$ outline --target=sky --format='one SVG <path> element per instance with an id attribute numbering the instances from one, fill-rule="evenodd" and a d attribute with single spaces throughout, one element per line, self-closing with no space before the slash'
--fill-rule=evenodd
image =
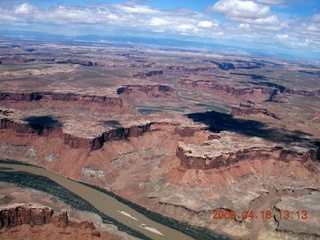
<path id="1" fill-rule="evenodd" d="M 262 50 L 272 52 L 287 52 L 307 58 L 320 59 L 320 0 L 144 0 L 53 0 L 0 0 L 0 30 L 21 31 L 33 31 L 60 34 L 72 37 L 82 35 L 93 34 L 105 36 L 133 36 L 157 38 L 168 38 L 229 45 Z"/>

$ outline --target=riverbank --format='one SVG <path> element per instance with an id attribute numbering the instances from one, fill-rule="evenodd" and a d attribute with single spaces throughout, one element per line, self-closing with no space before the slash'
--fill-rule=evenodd
<path id="1" fill-rule="evenodd" d="M 157 237 L 142 236 L 146 233 L 141 233 L 136 230 L 131 230 L 131 226 L 136 227 L 133 225 L 128 223 L 129 227 L 126 225 L 112 218 L 94 207 L 85 199 L 80 198 L 74 193 L 65 188 L 53 181 L 45 177 L 23 172 L 0 171 L 0 181 L 8 181 L 22 186 L 34 188 L 41 191 L 47 192 L 58 197 L 73 207 L 82 210 L 96 213 L 102 217 L 106 223 L 112 223 L 118 226 L 119 230 L 122 230 L 136 237 L 143 239 L 156 239 Z M 207 229 L 192 226 L 187 223 L 180 222 L 174 219 L 166 217 L 148 210 L 127 200 L 122 198 L 111 192 L 105 190 L 98 187 L 69 180 L 74 183 L 81 184 L 83 189 L 89 188 L 98 191 L 93 194 L 103 193 L 110 196 L 129 207 L 140 213 L 134 213 L 136 214 L 143 213 L 139 215 L 157 221 L 161 225 L 151 222 L 148 226 L 153 224 L 160 232 L 163 232 L 166 237 L 162 239 L 174 239 L 171 234 L 182 234 L 179 239 L 191 239 L 190 236 L 196 239 L 227 239 L 226 237 L 218 235 Z M 34 167 L 28 164 L 9 160 L 2 159 L 0 163 L 7 163 L 2 165 L 2 167 L 11 167 L 5 164 L 10 164 L 13 166 L 27 166 Z M 173 232 L 169 234 L 165 233 L 168 229 L 163 226 L 168 226 Z M 173 228 L 185 233 L 184 234 L 174 231 Z M 128 222 L 124 215 L 124 222 Z M 105 207 L 105 203 L 101 205 Z M 42 168 L 36 167 L 37 168 L 43 170 Z M 140 217 L 138 217 L 139 221 Z"/>

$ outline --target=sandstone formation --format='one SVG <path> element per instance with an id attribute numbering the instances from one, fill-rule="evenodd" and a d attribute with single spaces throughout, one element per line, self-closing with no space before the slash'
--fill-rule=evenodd
<path id="1" fill-rule="evenodd" d="M 19 93 L 1 92 L 0 95 L 0 101 L 17 101 L 15 102 L 23 101 L 27 101 L 27 102 L 43 100 L 52 101 L 65 101 L 89 103 L 96 103 L 108 106 L 113 106 L 122 107 L 122 102 L 120 98 L 110 97 L 105 96 L 85 95 L 78 94 L 72 93 L 67 93 L 45 92 L 39 92 L 23 93 Z"/>
<path id="2" fill-rule="evenodd" d="M 310 216 L 319 216 L 318 212 L 311 214 L 319 198 L 309 194 L 319 191 L 320 158 L 319 131 L 319 66 L 295 62 L 286 62 L 282 60 L 235 55 L 224 56 L 210 52 L 190 52 L 178 49 L 168 51 L 158 48 L 146 49 L 135 46 L 123 48 L 116 45 L 74 46 L 51 44 L 16 46 L 2 42 L 0 82 L 2 87 L 0 97 L 0 157 L 26 162 L 41 166 L 62 176 L 100 186 L 155 212 L 227 235 L 235 239 L 296 239 L 302 236 L 309 240 L 314 238 L 299 234 L 319 234 L 315 229 L 318 222 L 311 218 L 295 228 L 297 221 L 283 219 L 279 221 L 274 210 L 271 219 L 212 219 L 212 212 L 217 209 L 236 210 L 240 218 L 242 210 L 251 209 L 259 214 L 275 206 L 285 209 L 293 196 L 301 200 L 289 210 L 296 211 L 300 206 L 310 211 Z M 31 228 L 29 223 L 9 229 L 12 239 L 16 239 L 17 229 Z M 67 216 L 62 214 L 60 223 L 65 226 Z M 5 203 L 15 195 L 6 194 L 8 199 L 0 200 Z M 69 231 L 64 231 L 67 240 L 72 239 Z M 45 235 L 37 235 L 38 239 L 48 239 Z M 50 224 L 33 226 L 33 230 L 40 226 L 44 228 Z"/>
<path id="3" fill-rule="evenodd" d="M 320 89 L 313 91 L 302 90 L 296 89 L 287 89 L 289 88 L 285 89 L 284 93 L 291 94 L 299 95 L 304 96 L 315 96 L 319 97 L 320 95 Z"/>
<path id="4" fill-rule="evenodd" d="M 252 99 L 256 97 L 261 101 L 268 101 L 272 100 L 272 97 L 276 95 L 278 91 L 278 89 L 271 88 L 265 87 L 255 87 L 237 88 L 226 85 L 222 85 L 214 81 L 212 81 L 198 80 L 194 81 L 190 79 L 180 79 L 179 84 L 178 82 L 178 87 L 196 89 L 203 90 L 207 92 L 221 92 L 227 95 L 230 95 L 239 98 Z"/>
<path id="5" fill-rule="evenodd" d="M 180 160 L 180 164 L 183 168 L 188 169 L 200 169 L 204 170 L 213 169 L 217 169 L 231 166 L 240 161 L 249 160 L 262 159 L 266 161 L 270 160 L 274 160 L 287 162 L 292 161 L 295 159 L 299 162 L 304 163 L 310 160 L 315 162 L 317 159 L 317 154 L 316 150 L 308 150 L 305 152 L 296 152 L 284 149 L 282 147 L 266 148 L 255 148 L 245 149 L 238 151 L 221 153 L 220 151 L 214 151 L 214 146 L 210 146 L 210 149 L 206 146 L 200 146 L 188 145 L 183 143 L 179 143 L 176 151 L 176 155 Z"/>
<path id="6" fill-rule="evenodd" d="M 0 229 L 5 228 L 12 228 L 26 224 L 27 225 L 33 226 L 49 224 L 53 224 L 58 227 L 65 228 L 69 226 L 74 228 L 95 230 L 95 227 L 92 222 L 84 222 L 78 223 L 69 221 L 67 212 L 62 212 L 59 216 L 54 215 L 54 211 L 50 208 L 46 207 L 36 206 L 19 205 L 15 205 L 3 206 L 0 207 Z M 97 237 L 100 234 L 97 232 Z"/>
<path id="7" fill-rule="evenodd" d="M 0 234 L 2 239 L 9 239 L 15 237 L 14 239 L 37 239 L 41 237 L 48 239 L 100 239 L 101 235 L 92 222 L 85 221 L 80 223 L 71 221 L 68 218 L 67 212 L 63 212 L 57 216 L 51 208 L 42 206 L 25 205 L 21 204 L 13 204 L 15 205 L 1 206 L 0 211 Z M 110 236 L 110 239 L 118 239 L 106 233 L 103 233 L 103 237 Z"/>
<path id="8" fill-rule="evenodd" d="M 162 75 L 163 73 L 163 71 L 161 70 L 154 70 L 150 71 L 138 72 L 138 73 L 133 75 L 133 77 L 145 78 L 158 75 Z"/>
<path id="9" fill-rule="evenodd" d="M 238 107 L 233 106 L 231 109 L 231 115 L 235 116 L 250 115 L 261 115 L 270 117 L 275 119 L 280 120 L 281 118 L 264 108 L 255 107 L 255 106 L 249 103 L 250 104 L 244 104 L 240 103 Z"/>
<path id="10" fill-rule="evenodd" d="M 47 136 L 51 135 L 58 138 L 63 139 L 64 144 L 76 149 L 86 149 L 90 151 L 98 150 L 102 147 L 105 142 L 117 140 L 124 140 L 130 137 L 137 137 L 142 135 L 150 130 L 151 122 L 144 125 L 133 126 L 126 128 L 120 127 L 104 132 L 100 135 L 96 137 L 92 138 L 88 137 L 82 137 L 76 136 L 72 134 L 63 132 L 62 128 L 58 126 L 47 126 L 40 122 L 38 123 L 33 123 L 19 122 L 12 120 L 8 118 L 0 118 L 0 129 L 11 129 L 15 132 L 19 134 L 31 134 L 41 136 Z"/>
<path id="11" fill-rule="evenodd" d="M 169 97 L 169 96 L 174 94 L 174 90 L 169 86 L 163 85 L 128 85 L 117 89 L 117 94 L 121 95 L 122 94 L 128 94 L 126 95 L 134 94 L 144 93 L 153 97 Z"/>

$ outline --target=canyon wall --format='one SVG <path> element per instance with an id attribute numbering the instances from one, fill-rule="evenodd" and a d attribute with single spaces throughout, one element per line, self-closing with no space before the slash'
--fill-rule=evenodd
<path id="1" fill-rule="evenodd" d="M 292 89 L 286 88 L 288 89 L 285 89 L 284 93 L 299 95 L 304 96 L 315 96 L 319 97 L 320 95 L 320 89 L 313 91 L 300 90 L 296 89 Z"/>
<path id="2" fill-rule="evenodd" d="M 204 170 L 213 169 L 217 169 L 230 166 L 240 161 L 245 160 L 264 160 L 275 159 L 281 161 L 288 162 L 294 160 L 299 161 L 303 163 L 309 160 L 317 160 L 317 152 L 313 150 L 310 150 L 304 153 L 300 153 L 293 151 L 280 148 L 266 149 L 246 149 L 235 152 L 224 153 L 216 156 L 209 155 L 203 154 L 204 155 L 193 154 L 191 149 L 185 147 L 184 144 L 178 144 L 176 151 L 176 155 L 180 160 L 180 166 L 186 169 L 200 169 Z"/>
<path id="3" fill-rule="evenodd" d="M 38 208 L 23 206 L 16 206 L 18 207 L 4 208 L 0 209 L 0 229 L 3 228 L 10 228 L 18 226 L 25 224 L 28 224 L 32 226 L 39 225 L 50 224 L 54 213 L 52 209 L 46 207 L 44 208 Z M 64 225 L 67 225 L 67 222 L 64 222 Z"/>
<path id="4" fill-rule="evenodd" d="M 305 96 L 313 96 L 320 97 L 320 89 L 313 91 L 302 90 L 286 88 L 282 91 L 277 88 L 275 88 L 264 86 L 258 86 L 242 88 L 236 88 L 231 86 L 218 84 L 218 83 L 214 81 L 198 80 L 193 80 L 184 78 L 179 80 L 178 87 L 187 88 L 193 88 L 200 89 L 208 91 L 221 91 L 234 96 L 239 97 L 247 95 L 253 95 L 259 93 L 265 95 L 263 100 L 268 101 L 272 101 L 272 98 L 281 92 L 283 94 L 291 94 Z"/>
<path id="5" fill-rule="evenodd" d="M 161 70 L 152 70 L 150 71 L 138 72 L 138 73 L 133 75 L 133 77 L 145 78 L 158 75 L 162 75 L 163 73 L 163 71 Z"/>
<path id="6" fill-rule="evenodd" d="M 263 115 L 274 118 L 280 120 L 281 118 L 264 108 L 260 108 L 253 106 L 249 104 L 244 104 L 240 103 L 239 107 L 237 107 L 233 106 L 231 109 L 231 115 L 235 116 L 250 115 Z"/>
<path id="7" fill-rule="evenodd" d="M 122 107 L 122 101 L 120 98 L 103 96 L 89 95 L 84 94 L 68 93 L 46 92 L 39 92 L 23 93 L 1 92 L 0 95 L 0 101 L 10 100 L 19 102 L 20 101 L 28 101 L 26 102 L 37 101 L 43 99 L 51 101 L 74 101 L 86 103 L 98 103 L 102 105 Z"/>
<path id="8" fill-rule="evenodd" d="M 173 94 L 174 92 L 173 88 L 169 87 L 171 86 L 161 85 L 127 85 L 117 89 L 117 94 L 126 94 L 128 95 L 134 93 L 138 94 L 142 92 L 153 97 L 166 97 Z"/>
<path id="9" fill-rule="evenodd" d="M 13 204 L 15 205 L 3 206 L 0 209 L 0 234 L 3 239 L 14 239 L 15 236 L 19 239 L 38 239 L 43 231 L 45 239 L 74 239 L 75 237 L 70 238 L 70 236 L 76 236 L 81 238 L 79 239 L 85 239 L 100 238 L 100 232 L 97 230 L 92 222 L 85 221 L 80 223 L 69 220 L 67 212 L 65 211 L 56 216 L 51 208 L 43 206 L 21 205 Z M 28 224 L 31 228 L 22 228 Z M 21 233 L 25 237 L 21 238 Z M 35 228 L 36 225 L 39 228 Z"/>
<path id="10" fill-rule="evenodd" d="M 19 134 L 30 134 L 40 136 L 46 136 L 57 137 L 63 139 L 64 144 L 76 149 L 87 149 L 91 151 L 97 150 L 103 147 L 103 145 L 105 142 L 117 140 L 124 140 L 130 137 L 137 137 L 142 135 L 146 132 L 150 131 L 151 123 L 140 125 L 136 125 L 125 128 L 121 127 L 109 130 L 96 137 L 92 138 L 79 137 L 69 133 L 65 133 L 61 127 L 44 126 L 40 124 L 33 124 L 22 122 L 17 122 L 8 118 L 0 118 L 0 129 L 10 129 Z"/>
<path id="11" fill-rule="evenodd" d="M 248 95 L 251 96 L 259 94 L 262 101 L 267 101 L 272 100 L 273 96 L 277 95 L 278 89 L 271 88 L 265 87 L 255 87 L 237 88 L 231 87 L 231 86 L 218 84 L 217 82 L 211 81 L 200 80 L 194 81 L 190 79 L 181 79 L 178 83 L 178 87 L 187 88 L 194 88 L 207 91 L 219 92 L 223 92 L 231 95 L 235 97 L 239 97 Z"/>

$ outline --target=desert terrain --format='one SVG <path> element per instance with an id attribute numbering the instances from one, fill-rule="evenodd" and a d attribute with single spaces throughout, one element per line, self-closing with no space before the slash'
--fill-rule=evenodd
<path id="1" fill-rule="evenodd" d="M 152 211 L 192 225 L 205 228 L 233 239 L 320 239 L 320 192 L 320 67 L 309 63 L 242 55 L 219 54 L 203 51 L 187 51 L 182 49 L 132 45 L 73 43 L 52 43 L 23 40 L 19 42 L 0 41 L 0 158 L 14 160 L 40 166 L 61 176 L 101 187 Z M 15 203 L 37 203 L 51 208 L 59 213 L 68 206 L 61 203 L 52 203 L 45 197 L 21 196 L 22 189 L 1 182 L 0 194 L 7 195 L 9 200 L 1 200 L 1 209 Z M 129 239 L 127 235 L 93 220 L 90 213 L 71 213 L 74 219 L 93 222 L 91 238 L 108 234 L 115 239 Z M 19 226 L 12 236 L 16 236 L 27 226 Z M 11 232 L 0 228 L 0 235 L 10 236 Z M 13 203 L 11 194 L 19 195 Z"/>

